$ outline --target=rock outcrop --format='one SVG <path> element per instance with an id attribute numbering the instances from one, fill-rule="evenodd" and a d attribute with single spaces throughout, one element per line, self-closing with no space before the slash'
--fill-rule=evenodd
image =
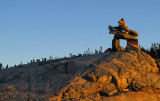
<path id="1" fill-rule="evenodd" d="M 160 76 L 156 61 L 147 54 L 143 52 L 138 52 L 133 51 L 129 52 L 112 52 L 94 55 L 73 58 L 60 61 L 51 61 L 42 65 L 38 65 L 38 63 L 34 63 L 27 65 L 19 67 L 0 70 L 0 100 L 3 101 L 9 100 L 10 101 L 24 101 L 28 100 L 39 101 L 56 101 L 65 100 L 69 101 L 72 100 L 87 101 L 91 100 L 100 101 L 151 101 L 150 99 L 156 101 L 160 101 Z"/>

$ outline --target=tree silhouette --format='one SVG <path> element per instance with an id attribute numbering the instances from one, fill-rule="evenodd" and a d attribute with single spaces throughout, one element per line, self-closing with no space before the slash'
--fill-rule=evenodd
<path id="1" fill-rule="evenodd" d="M 6 69 L 7 68 L 9 67 L 7 63 Z"/>
<path id="2" fill-rule="evenodd" d="M 143 51 L 147 53 L 153 57 L 154 58 L 160 58 L 160 43 L 153 43 L 150 48 L 151 49 L 146 49 L 142 47 L 141 46 L 141 51 Z"/>
<path id="3" fill-rule="evenodd" d="M 2 69 L 2 63 L 0 63 L 0 69 Z"/>

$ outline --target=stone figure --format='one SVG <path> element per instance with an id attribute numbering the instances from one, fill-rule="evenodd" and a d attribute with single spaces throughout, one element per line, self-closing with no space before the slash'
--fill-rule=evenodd
<path id="1" fill-rule="evenodd" d="M 108 29 L 111 31 L 108 33 L 112 34 L 116 34 L 114 35 L 114 39 L 112 41 L 112 51 L 123 51 L 124 49 L 121 45 L 120 47 L 120 43 L 119 39 L 122 39 L 127 40 L 127 44 L 126 49 L 136 50 L 140 50 L 139 46 L 138 45 L 138 39 L 136 38 L 138 35 L 139 34 L 135 31 L 128 29 L 128 25 L 127 27 L 126 23 L 123 18 L 117 23 L 120 24 L 116 27 L 114 27 L 110 25 L 109 24 Z"/>

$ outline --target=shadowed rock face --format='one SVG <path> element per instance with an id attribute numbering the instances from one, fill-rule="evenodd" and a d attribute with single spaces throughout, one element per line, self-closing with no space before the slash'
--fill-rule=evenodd
<path id="1" fill-rule="evenodd" d="M 36 62 L 28 65 L 23 66 L 20 68 L 12 68 L 8 69 L 0 70 L 0 100 L 20 101 L 33 100 L 38 100 L 47 101 L 51 100 L 55 101 L 62 100 L 83 100 L 110 101 L 114 100 L 115 101 L 135 101 L 137 100 L 146 101 L 147 98 L 156 101 L 160 100 L 159 94 L 160 90 L 160 80 L 159 69 L 155 60 L 145 53 L 143 52 L 109 52 L 111 53 L 98 54 L 96 55 L 79 57 L 71 59 L 68 59 L 56 62 L 54 61 L 49 62 L 39 67 Z M 128 92 L 123 93 L 127 90 Z"/>

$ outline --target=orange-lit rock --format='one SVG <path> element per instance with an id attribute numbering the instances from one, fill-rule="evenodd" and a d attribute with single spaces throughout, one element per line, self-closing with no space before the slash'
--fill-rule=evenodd
<path id="1" fill-rule="evenodd" d="M 0 70 L 0 101 L 10 101 L 14 100 L 18 101 L 35 100 L 50 101 L 73 100 L 87 101 L 91 100 L 104 101 L 137 101 L 141 100 L 142 101 L 152 100 L 156 101 L 160 100 L 160 76 L 156 61 L 147 54 L 143 52 L 139 51 L 131 51 L 129 52 L 112 52 L 106 53 L 87 56 L 79 57 L 58 61 L 52 61 L 45 64 L 39 66 L 35 63 L 31 66 L 30 64 L 23 66 L 20 68 L 16 67 L 7 69 Z"/>

